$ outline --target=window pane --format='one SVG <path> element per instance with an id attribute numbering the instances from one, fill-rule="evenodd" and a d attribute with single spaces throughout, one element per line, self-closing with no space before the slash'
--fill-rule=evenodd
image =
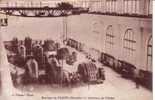
<path id="1" fill-rule="evenodd" d="M 132 0 L 131 1 L 129 0 L 128 1 L 128 13 L 131 14 L 132 9 Z"/>
<path id="2" fill-rule="evenodd" d="M 148 57 L 148 70 L 151 71 L 152 69 L 152 57 Z"/>
<path id="3" fill-rule="evenodd" d="M 133 13 L 135 13 L 136 6 L 136 2 L 137 1 L 133 0 L 132 12 Z"/>
<path id="4" fill-rule="evenodd" d="M 140 3 L 139 5 L 140 1 L 138 0 L 136 0 L 136 14 L 139 14 L 141 12 L 139 11 Z"/>
<path id="5" fill-rule="evenodd" d="M 124 10 L 126 11 L 123 12 L 127 13 L 127 1 L 125 0 L 124 3 L 124 8 L 125 6 Z"/>
<path id="6" fill-rule="evenodd" d="M 148 49 L 148 55 L 152 55 L 152 48 L 150 46 Z"/>
<path id="7" fill-rule="evenodd" d="M 153 5 L 153 0 L 150 0 L 149 9 L 149 14 L 152 14 L 153 10 L 153 7 L 152 3 Z"/>

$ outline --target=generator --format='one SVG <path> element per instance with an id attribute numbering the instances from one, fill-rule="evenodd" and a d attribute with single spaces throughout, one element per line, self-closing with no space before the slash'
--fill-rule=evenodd
<path id="1" fill-rule="evenodd" d="M 85 62 L 87 63 L 83 63 L 79 64 L 78 69 L 78 73 L 80 74 L 81 78 L 82 81 L 86 83 L 87 82 L 92 82 L 97 81 L 98 78 L 97 77 L 98 70 L 95 64 L 91 62 Z"/>

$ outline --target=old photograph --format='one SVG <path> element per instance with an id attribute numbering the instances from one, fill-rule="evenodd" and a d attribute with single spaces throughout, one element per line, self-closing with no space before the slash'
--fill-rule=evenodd
<path id="1" fill-rule="evenodd" d="M 0 0 L 0 100 L 153 100 L 153 78 L 153 66 L 152 62 L 153 54 L 153 36 L 152 38 L 153 30 L 152 19 L 153 11 L 153 0 Z"/>

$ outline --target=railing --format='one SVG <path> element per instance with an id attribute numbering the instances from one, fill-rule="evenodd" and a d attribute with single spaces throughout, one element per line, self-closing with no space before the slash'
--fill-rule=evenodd
<path id="1" fill-rule="evenodd" d="M 32 17 L 58 17 L 71 15 L 75 15 L 88 12 L 88 9 L 85 9 L 81 7 L 74 7 L 76 6 L 70 7 L 70 4 L 69 6 L 64 4 L 65 5 L 59 6 L 58 7 L 58 3 L 62 3 L 60 1 L 58 2 L 51 1 L 53 2 L 25 2 L 27 3 L 23 2 L 12 2 L 0 3 L 0 13 L 3 13 L 9 15 L 15 16 Z M 64 6 L 68 6 L 67 7 L 66 7 Z"/>
<path id="2" fill-rule="evenodd" d="M 21 7 L 42 7 L 46 6 L 51 7 L 56 7 L 57 3 L 61 3 L 59 2 L 1 2 L 0 5 L 0 7 L 18 7 L 16 8 Z"/>
<path id="3" fill-rule="evenodd" d="M 131 11 L 131 9 L 126 12 L 125 11 L 127 10 L 123 10 L 126 8 L 124 4 L 121 9 L 119 8 L 120 7 L 118 6 L 122 4 L 119 4 L 119 0 L 114 1 L 117 3 L 111 3 L 110 2 L 111 5 L 109 6 L 107 6 L 108 3 L 109 5 L 109 1 L 104 2 L 101 0 L 90 0 L 92 1 L 86 0 L 80 0 L 76 1 L 67 1 L 71 4 L 76 8 L 78 8 L 89 9 L 88 14 L 94 14 L 105 15 L 118 16 L 133 17 L 152 18 L 152 13 L 149 12 L 151 11 L 149 11 L 145 13 L 140 12 L 138 9 L 138 11 L 134 10 L 138 8 L 133 9 L 135 7 L 131 7 L 132 9 L 134 11 Z M 0 8 L 22 8 L 20 7 L 25 8 L 42 8 L 46 7 L 51 8 L 56 8 L 58 3 L 64 2 L 62 1 L 47 1 L 49 2 L 42 1 L 44 2 L 0 2 Z M 115 10 L 111 10 L 112 8 L 116 8 Z M 110 9 L 108 8 L 111 7 Z M 113 5 L 111 4 L 115 4 Z"/>

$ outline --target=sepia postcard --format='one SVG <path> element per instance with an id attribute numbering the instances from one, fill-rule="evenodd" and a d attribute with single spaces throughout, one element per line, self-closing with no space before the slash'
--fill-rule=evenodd
<path id="1" fill-rule="evenodd" d="M 0 100 L 153 100 L 153 66 L 152 62 L 153 54 L 153 29 L 153 0 L 0 0 Z"/>

